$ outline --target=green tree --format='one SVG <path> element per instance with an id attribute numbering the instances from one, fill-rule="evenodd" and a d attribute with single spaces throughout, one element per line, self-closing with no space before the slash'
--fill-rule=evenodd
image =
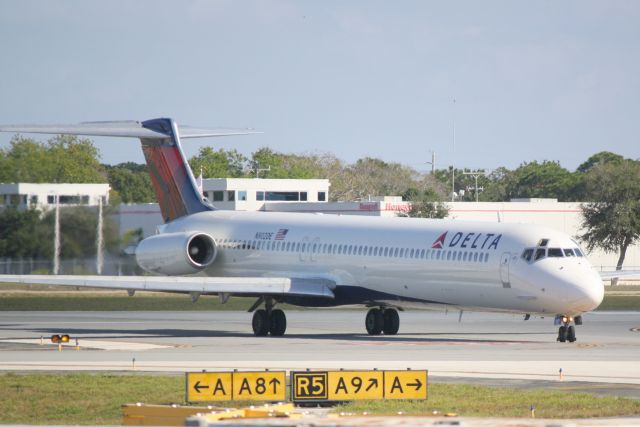
<path id="1" fill-rule="evenodd" d="M 331 188 L 333 196 L 339 200 L 365 200 L 370 196 L 382 196 L 401 195 L 411 187 L 421 188 L 421 176 L 414 170 L 398 163 L 388 163 L 380 159 L 367 157 L 358 160 L 353 164 L 346 167 L 334 178 Z"/>
<path id="2" fill-rule="evenodd" d="M 541 163 L 535 161 L 523 164 L 514 171 L 506 191 L 507 198 L 556 198 L 560 201 L 571 201 L 576 200 L 576 189 L 578 185 L 578 180 L 577 176 L 561 166 L 558 162 L 545 160 Z"/>
<path id="3" fill-rule="evenodd" d="M 421 191 L 414 188 L 409 188 L 403 196 L 403 200 L 411 201 L 411 209 L 407 212 L 407 216 L 419 218 L 444 218 L 449 214 L 449 209 L 447 205 L 443 200 L 442 194 L 438 193 L 431 188 Z"/>
<path id="4" fill-rule="evenodd" d="M 582 205 L 583 220 L 582 225 L 585 231 L 580 237 L 586 244 L 588 249 L 600 248 L 606 252 L 618 252 L 618 260 L 615 269 L 620 270 L 623 265 L 628 247 L 640 239 L 640 163 L 632 160 L 624 160 L 620 162 L 607 162 L 598 164 L 591 168 L 586 177 L 586 188 L 593 201 Z"/>
<path id="5" fill-rule="evenodd" d="M 587 173 L 595 166 L 607 163 L 613 163 L 618 164 L 624 162 L 624 157 L 620 155 L 610 152 L 606 151 L 602 151 L 591 156 L 577 168 L 577 172 L 583 173 Z"/>
<path id="6" fill-rule="evenodd" d="M 60 209 L 60 216 L 61 258 L 82 258 L 96 255 L 97 221 L 97 209 L 84 207 L 66 207 Z M 104 215 L 103 232 L 105 249 L 112 253 L 118 253 L 120 240 L 117 227 L 113 220 L 108 215 Z M 44 215 L 42 222 L 47 230 L 50 230 L 49 241 L 53 239 L 53 230 L 55 213 L 52 209 Z"/>
<path id="7" fill-rule="evenodd" d="M 227 151 L 220 149 L 216 151 L 211 147 L 206 146 L 200 148 L 198 155 L 192 157 L 189 161 L 190 166 L 195 176 L 199 176 L 201 170 L 205 178 L 215 178 L 242 177 L 247 158 L 235 150 Z"/>
<path id="8" fill-rule="evenodd" d="M 1 175 L 3 182 L 64 183 L 99 183 L 106 182 L 106 176 L 103 168 L 99 161 L 99 154 L 97 149 L 90 140 L 73 136 L 57 136 L 49 139 L 47 143 L 41 143 L 29 138 L 16 135 L 11 141 L 9 148 L 0 152 L 0 164 L 4 165 Z"/>
<path id="9" fill-rule="evenodd" d="M 156 196 L 146 166 L 129 162 L 111 166 L 105 166 L 112 191 L 116 192 L 121 202 L 126 203 L 148 203 L 156 201 Z M 114 202 L 110 204 L 115 204 L 116 200 L 109 198 Z"/>
<path id="10" fill-rule="evenodd" d="M 14 208 L 8 208 L 0 211 L 0 257 L 15 258 L 50 258 L 53 252 L 52 233 L 42 222 L 40 211 L 34 210 L 20 211 Z"/>

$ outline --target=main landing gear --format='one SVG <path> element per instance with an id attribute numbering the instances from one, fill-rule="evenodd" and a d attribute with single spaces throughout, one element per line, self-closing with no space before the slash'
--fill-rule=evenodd
<path id="1" fill-rule="evenodd" d="M 575 325 L 582 325 L 582 319 L 580 315 L 575 318 L 569 316 L 559 315 L 556 318 L 556 323 L 562 325 L 559 327 L 557 341 L 562 342 L 567 342 L 567 341 L 572 343 L 576 341 L 575 326 L 571 325 L 571 321 L 575 323 Z"/>
<path id="2" fill-rule="evenodd" d="M 252 327 L 255 336 L 266 336 L 270 334 L 272 336 L 283 336 L 285 333 L 287 324 L 285 314 L 282 310 L 273 308 L 275 304 L 271 298 L 260 298 L 250 311 L 251 311 L 261 304 L 264 299 L 265 305 L 265 309 L 261 309 L 255 310 L 252 320 Z"/>
<path id="3" fill-rule="evenodd" d="M 386 335 L 396 335 L 399 329 L 400 323 L 399 315 L 397 310 L 392 308 L 373 308 L 368 311 L 365 320 L 365 326 L 369 335 L 379 335 L 383 333 Z"/>

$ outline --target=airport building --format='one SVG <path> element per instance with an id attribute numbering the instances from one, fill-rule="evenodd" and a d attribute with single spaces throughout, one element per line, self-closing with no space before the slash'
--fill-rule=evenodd
<path id="1" fill-rule="evenodd" d="M 54 207 L 56 203 L 56 196 L 61 206 L 97 206 L 100 200 L 106 205 L 109 200 L 109 184 L 73 184 L 65 183 L 61 184 L 53 183 L 0 183 L 0 208 L 12 206 L 21 209 L 36 208 L 45 211 Z"/>
<path id="2" fill-rule="evenodd" d="M 327 203 L 329 196 L 329 180 L 325 179 L 256 179 L 234 178 L 203 179 L 203 193 L 211 203 L 219 209 L 252 211 L 265 210 L 265 205 L 272 203 L 280 204 L 285 203 L 295 204 L 302 203 Z"/>

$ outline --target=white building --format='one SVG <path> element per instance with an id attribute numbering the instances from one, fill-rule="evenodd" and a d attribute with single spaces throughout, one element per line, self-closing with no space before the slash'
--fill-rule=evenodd
<path id="1" fill-rule="evenodd" d="M 239 210 L 250 211 L 263 210 L 265 204 L 273 202 L 278 203 L 296 203 L 317 202 L 324 203 L 328 201 L 329 195 L 329 180 L 325 179 L 256 179 L 234 178 L 203 179 L 203 191 L 208 200 L 217 208 L 227 210 Z"/>
<path id="2" fill-rule="evenodd" d="M 21 209 L 36 208 L 42 210 L 47 210 L 56 205 L 56 195 L 61 206 L 97 206 L 101 198 L 104 205 L 108 204 L 109 198 L 109 184 L 72 184 L 66 183 L 62 184 L 52 183 L 9 183 L 7 184 L 0 184 L 0 208 L 11 206 Z"/>

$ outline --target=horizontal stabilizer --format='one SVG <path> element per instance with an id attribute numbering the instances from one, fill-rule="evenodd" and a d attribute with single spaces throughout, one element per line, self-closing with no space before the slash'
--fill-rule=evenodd
<path id="1" fill-rule="evenodd" d="M 66 275 L 0 275 L 0 282 L 23 284 L 36 284 L 113 289 L 166 292 L 211 294 L 226 293 L 240 296 L 261 295 L 304 296 L 308 297 L 335 298 L 331 288 L 332 282 L 320 279 L 245 277 L 209 277 L 195 276 L 185 277 L 163 276 L 88 276 Z"/>
<path id="2" fill-rule="evenodd" d="M 104 121 L 102 122 L 87 122 L 69 125 L 0 125 L 0 132 L 31 133 L 95 136 L 129 137 L 155 139 L 163 139 L 171 136 L 158 130 L 144 127 L 142 122 L 134 121 Z M 206 128 L 183 126 L 179 127 L 180 138 L 214 137 L 221 136 L 242 135 L 260 133 L 250 129 L 212 128 Z"/>

